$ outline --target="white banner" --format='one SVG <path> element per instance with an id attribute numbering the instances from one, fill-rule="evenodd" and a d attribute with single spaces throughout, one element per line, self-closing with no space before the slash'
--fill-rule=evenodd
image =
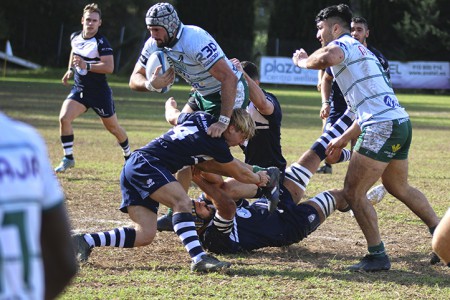
<path id="1" fill-rule="evenodd" d="M 403 88 L 426 89 L 450 89 L 450 62 L 444 62 L 417 61 L 409 62 L 389 61 L 390 68 L 391 80 L 394 88 L 402 89 Z M 260 80 L 262 83 L 281 84 L 304 85 L 317 86 L 317 70 L 310 70 L 302 69 L 294 65 L 291 58 L 285 57 L 274 57 L 262 56 L 260 66 Z"/>
<path id="2" fill-rule="evenodd" d="M 401 89 L 404 88 L 433 89 L 450 89 L 450 62 L 444 62 L 416 61 L 410 62 L 389 61 L 391 80 L 393 87 Z"/>
<path id="3" fill-rule="evenodd" d="M 291 58 L 283 57 L 262 57 L 260 65 L 260 82 L 264 83 L 283 84 L 306 85 L 311 85 L 316 86 L 318 79 L 317 70 L 310 70 L 302 69 L 294 65 Z"/>

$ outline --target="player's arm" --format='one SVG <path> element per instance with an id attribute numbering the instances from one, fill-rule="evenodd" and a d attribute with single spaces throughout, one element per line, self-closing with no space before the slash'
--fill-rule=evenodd
<path id="1" fill-rule="evenodd" d="M 148 90 L 145 85 L 146 80 L 147 82 L 145 68 L 141 66 L 139 62 L 138 61 L 135 65 L 134 69 L 130 77 L 129 84 L 130 89 L 134 90 L 135 91 L 148 91 Z"/>
<path id="2" fill-rule="evenodd" d="M 73 50 L 71 50 L 69 58 L 68 67 L 68 68 L 65 74 L 63 75 L 62 80 L 61 80 L 64 85 L 68 85 L 68 81 L 71 77 L 73 74 L 72 68 L 73 54 Z"/>
<path id="3" fill-rule="evenodd" d="M 100 61 L 95 63 L 89 63 L 79 56 L 75 54 L 74 53 L 72 64 L 74 67 L 78 67 L 84 70 L 86 70 L 90 72 L 104 74 L 109 74 L 113 73 L 114 69 L 114 59 L 113 55 L 105 55 L 100 57 Z"/>
<path id="4" fill-rule="evenodd" d="M 234 201 L 221 187 L 223 180 L 217 181 L 215 177 L 211 176 L 211 173 L 207 173 L 194 171 L 193 174 L 193 180 L 202 191 L 206 194 L 208 199 L 212 201 L 214 206 L 217 210 L 217 214 L 226 219 L 229 220 L 233 219 L 236 211 L 236 205 Z"/>
<path id="5" fill-rule="evenodd" d="M 295 50 L 297 51 L 293 55 L 293 60 L 294 64 L 301 68 L 308 69 L 318 69 L 316 70 L 324 69 L 328 67 L 336 65 L 342 62 L 345 58 L 343 50 L 339 46 L 335 44 L 331 44 L 327 46 L 317 50 L 309 56 L 304 49 Z"/>
<path id="6" fill-rule="evenodd" d="M 316 86 L 318 91 L 321 92 L 322 78 L 325 72 L 323 69 L 320 69 L 318 72 L 318 81 L 317 86 Z"/>
<path id="7" fill-rule="evenodd" d="M 209 71 L 212 76 L 221 82 L 221 106 L 220 115 L 228 119 L 228 123 L 220 122 L 220 121 L 213 124 L 208 128 L 208 134 L 214 137 L 220 137 L 223 132 L 225 131 L 228 126 L 229 119 L 231 116 L 235 101 L 236 95 L 236 89 L 238 81 L 236 76 L 231 69 L 223 57 L 221 59 L 217 61 Z"/>
<path id="8" fill-rule="evenodd" d="M 247 82 L 249 90 L 249 96 L 250 100 L 261 114 L 268 116 L 272 114 L 274 110 L 274 106 L 272 102 L 267 100 L 265 94 L 259 86 L 257 82 L 252 79 L 243 69 L 241 63 L 238 59 L 234 58 L 230 60 L 237 69 L 242 72 Z"/>
<path id="9" fill-rule="evenodd" d="M 333 77 L 330 75 L 325 71 L 323 73 L 321 87 L 321 92 L 322 106 L 320 112 L 320 117 L 323 119 L 328 117 L 329 116 L 330 108 L 330 96 L 332 87 Z"/>
<path id="10" fill-rule="evenodd" d="M 100 56 L 100 62 L 96 63 L 92 63 L 90 66 L 90 72 L 96 73 L 107 74 L 112 74 L 114 70 L 114 59 L 113 55 L 108 55 L 104 56 Z"/>
<path id="11" fill-rule="evenodd" d="M 174 126 L 177 125 L 178 118 L 180 114 L 181 113 L 177 107 L 177 104 L 174 98 L 172 97 L 171 97 L 166 101 L 165 106 L 165 115 L 166 121 L 170 124 Z"/>
<path id="12" fill-rule="evenodd" d="M 253 173 L 253 169 L 251 165 L 246 164 L 235 158 L 231 162 L 227 163 L 220 163 L 215 160 L 209 160 L 201 163 L 197 165 L 200 170 L 234 178 L 242 183 L 255 184 L 259 186 L 265 186 L 267 183 L 269 178 L 266 171 L 260 171 L 256 173 Z"/>
<path id="13" fill-rule="evenodd" d="M 45 273 L 45 299 L 53 299 L 63 291 L 77 271 L 77 266 L 72 244 L 70 237 L 70 225 L 65 207 L 62 202 L 61 204 L 43 212 L 42 216 L 41 239 L 42 255 Z"/>

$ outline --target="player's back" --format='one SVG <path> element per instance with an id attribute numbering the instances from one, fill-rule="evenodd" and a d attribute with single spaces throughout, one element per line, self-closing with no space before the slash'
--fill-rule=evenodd
<path id="1" fill-rule="evenodd" d="M 11 119 L 0 113 L 0 126 L 1 130 L 0 145 L 0 291 L 0 299 L 40 299 L 44 297 L 44 272 L 42 263 L 40 242 L 41 230 L 41 218 L 42 210 L 53 205 L 62 200 L 63 195 L 58 188 L 50 196 L 47 191 L 51 184 L 52 178 L 42 176 L 43 169 L 51 166 L 43 164 L 43 159 L 48 159 L 45 144 L 35 130 L 29 126 Z"/>

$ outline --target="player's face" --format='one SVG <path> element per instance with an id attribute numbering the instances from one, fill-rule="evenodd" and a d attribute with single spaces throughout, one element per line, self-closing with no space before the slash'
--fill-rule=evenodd
<path id="1" fill-rule="evenodd" d="M 98 29 L 101 25 L 101 20 L 99 14 L 96 12 L 86 12 L 83 16 L 81 22 L 83 26 L 83 34 L 85 38 L 89 38 L 94 36 L 98 31 Z"/>
<path id="2" fill-rule="evenodd" d="M 224 137 L 229 147 L 237 146 L 243 144 L 246 139 L 246 138 L 243 132 L 239 131 L 236 130 L 234 126 L 230 125 L 227 129 L 223 134 Z"/>
<path id="3" fill-rule="evenodd" d="M 359 41 L 360 43 L 365 44 L 366 40 L 369 35 L 369 30 L 365 28 L 364 24 L 362 23 L 357 23 L 351 22 L 351 33 L 352 37 Z"/>
<path id="4" fill-rule="evenodd" d="M 212 219 L 213 216 L 212 215 L 213 211 L 210 206 L 209 206 L 203 201 L 194 201 L 195 209 L 196 213 L 198 217 L 204 220 L 208 220 Z"/>
<path id="5" fill-rule="evenodd" d="M 321 43 L 322 47 L 324 47 L 329 43 L 335 39 L 332 34 L 332 24 L 327 20 L 322 20 L 324 21 L 319 21 L 317 24 L 317 32 L 316 37 Z"/>
<path id="6" fill-rule="evenodd" d="M 147 28 L 149 31 L 152 38 L 155 39 L 156 42 L 158 47 L 161 48 L 167 45 L 169 45 L 168 44 L 170 40 L 167 32 L 164 27 L 158 26 L 147 26 Z"/>

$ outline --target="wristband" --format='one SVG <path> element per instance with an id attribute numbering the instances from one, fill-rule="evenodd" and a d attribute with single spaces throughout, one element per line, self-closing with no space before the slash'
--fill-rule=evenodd
<path id="1" fill-rule="evenodd" d="M 220 123 L 224 123 L 223 124 L 228 126 L 230 122 L 230 118 L 226 116 L 222 115 L 220 115 L 219 120 Z"/>
<path id="2" fill-rule="evenodd" d="M 306 60 L 308 59 L 300 59 L 298 62 L 297 66 L 304 69 L 307 69 Z"/>
<path id="3" fill-rule="evenodd" d="M 146 90 L 152 91 L 156 91 L 156 90 L 151 84 L 150 80 L 146 81 L 145 82 L 145 87 L 148 89 Z"/>
<path id="4" fill-rule="evenodd" d="M 89 71 L 91 70 L 91 64 L 90 63 L 86 63 L 86 70 Z"/>
<path id="5" fill-rule="evenodd" d="M 253 165 L 252 168 L 253 173 L 256 173 L 260 171 L 267 171 L 267 169 L 256 165 Z"/>
<path id="6" fill-rule="evenodd" d="M 330 102 L 331 101 L 322 101 L 322 104 L 328 104 L 329 106 Z"/>

